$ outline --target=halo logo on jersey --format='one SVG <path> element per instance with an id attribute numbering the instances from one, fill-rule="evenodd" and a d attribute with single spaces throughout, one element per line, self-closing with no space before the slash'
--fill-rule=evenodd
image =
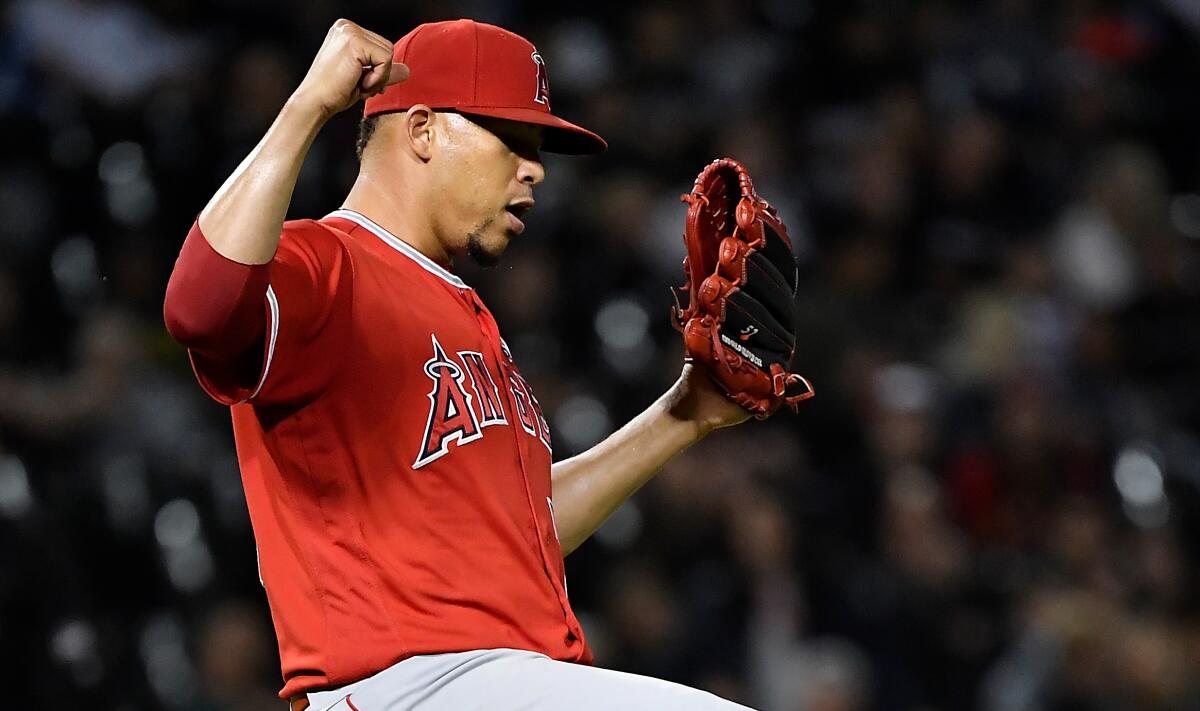
<path id="1" fill-rule="evenodd" d="M 483 354 L 475 351 L 459 351 L 458 356 L 463 363 L 475 394 L 475 400 L 479 407 L 479 421 L 481 428 L 498 424 L 508 424 L 505 416 L 502 397 L 498 386 L 486 364 Z"/>
<path id="2" fill-rule="evenodd" d="M 552 451 L 549 426 L 540 405 L 528 384 L 516 369 L 506 344 L 501 341 L 503 355 L 509 362 L 508 368 L 501 367 L 501 378 L 495 377 L 481 352 L 467 350 L 457 351 L 457 360 L 448 354 L 435 335 L 431 334 L 433 356 L 424 363 L 423 370 L 433 383 L 428 395 L 429 410 L 420 451 L 412 466 L 415 471 L 450 452 L 452 443 L 457 448 L 478 440 L 484 436 L 484 427 L 510 424 L 506 411 L 506 395 L 511 394 L 509 410 L 525 432 Z M 504 393 L 503 386 L 507 385 L 508 393 Z"/>
<path id="3" fill-rule="evenodd" d="M 450 442 L 456 442 L 459 447 L 482 437 L 482 428 L 472 407 L 472 397 L 464 387 L 465 372 L 463 367 L 448 357 L 435 335 L 431 335 L 434 356 L 424 363 L 424 372 L 434 383 L 428 395 L 430 406 L 421 450 L 412 467 L 416 470 L 448 453 Z"/>
<path id="4" fill-rule="evenodd" d="M 550 103 L 548 77 L 544 60 L 538 51 L 534 51 L 531 56 L 536 68 L 536 88 L 534 102 L 545 105 L 549 109 Z"/>

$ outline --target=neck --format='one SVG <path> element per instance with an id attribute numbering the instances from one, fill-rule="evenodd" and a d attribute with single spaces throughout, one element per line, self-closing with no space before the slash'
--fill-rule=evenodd
<path id="1" fill-rule="evenodd" d="M 364 163 L 354 184 L 343 202 L 342 207 L 362 214 L 423 254 L 443 266 L 449 266 L 452 261 L 451 256 L 435 235 L 430 219 L 430 211 L 427 204 L 420 204 L 423 200 L 413 184 L 394 174 L 385 176 L 377 175 Z"/>

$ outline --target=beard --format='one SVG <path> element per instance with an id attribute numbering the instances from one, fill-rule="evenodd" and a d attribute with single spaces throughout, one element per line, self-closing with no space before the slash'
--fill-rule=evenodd
<path id="1" fill-rule="evenodd" d="M 481 268 L 490 268 L 497 265 L 505 247 L 491 248 L 484 244 L 483 232 L 494 224 L 495 218 L 490 218 L 479 225 L 468 234 L 467 249 L 467 256 Z"/>
<path id="2" fill-rule="evenodd" d="M 485 247 L 482 238 L 478 232 L 473 232 L 468 235 L 467 254 L 470 259 L 479 266 L 483 268 L 491 268 L 497 265 L 500 259 L 500 253 L 492 251 Z"/>

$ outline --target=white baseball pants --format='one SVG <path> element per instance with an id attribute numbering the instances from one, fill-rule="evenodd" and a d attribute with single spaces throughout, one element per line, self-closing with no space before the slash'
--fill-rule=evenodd
<path id="1" fill-rule="evenodd" d="M 418 656 L 406 659 L 372 676 L 338 689 L 309 693 L 310 711 L 611 711 L 751 711 L 746 707 L 723 699 L 712 694 L 654 678 L 554 660 L 536 653 L 511 648 Z"/>

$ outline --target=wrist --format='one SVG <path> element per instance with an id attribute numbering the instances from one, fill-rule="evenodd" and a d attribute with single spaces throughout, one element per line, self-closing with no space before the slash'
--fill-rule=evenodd
<path id="1" fill-rule="evenodd" d="M 314 97 L 304 87 L 300 87 L 289 97 L 281 111 L 281 117 L 298 122 L 312 129 L 319 129 L 336 113 L 328 108 L 319 100 Z"/>
<path id="2" fill-rule="evenodd" d="M 698 440 L 722 426 L 723 422 L 717 417 L 707 413 L 695 388 L 686 377 L 680 377 L 663 396 L 663 405 L 669 417 L 688 426 L 694 439 Z"/>
<path id="3" fill-rule="evenodd" d="M 695 427 L 697 440 L 716 429 L 740 423 L 748 419 L 749 413 L 731 400 L 712 380 L 703 370 L 687 363 L 679 378 L 663 398 L 670 417 L 688 422 Z"/>

